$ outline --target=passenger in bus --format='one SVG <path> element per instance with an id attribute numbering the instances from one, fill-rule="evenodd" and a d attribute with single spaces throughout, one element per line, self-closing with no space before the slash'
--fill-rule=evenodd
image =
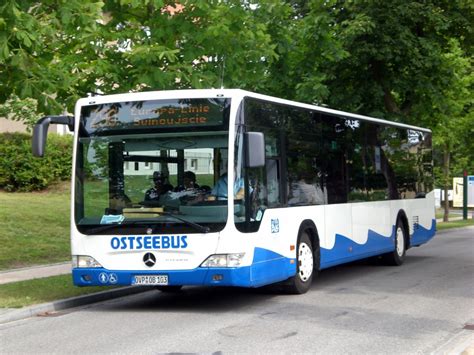
<path id="1" fill-rule="evenodd" d="M 183 185 L 181 185 L 177 186 L 174 190 L 176 192 L 186 191 L 199 189 L 200 188 L 196 181 L 196 174 L 191 171 L 185 171 L 183 177 Z"/>
<path id="2" fill-rule="evenodd" d="M 202 197 L 211 189 L 205 190 L 205 186 L 201 187 L 197 184 L 196 179 L 196 174 L 190 171 L 185 171 L 183 178 L 183 184 L 175 188 L 174 192 L 170 193 L 171 199 L 179 199 L 179 203 L 189 205 L 201 202 L 204 198 Z"/>
<path id="3" fill-rule="evenodd" d="M 289 197 L 288 204 L 291 205 L 321 205 L 327 203 L 327 192 L 321 188 L 318 184 L 312 183 L 312 179 L 308 176 L 300 176 L 299 180 L 291 184 L 290 199 Z"/>
<path id="4" fill-rule="evenodd" d="M 159 202 L 160 198 L 162 199 L 168 192 L 172 190 L 172 186 L 168 184 L 165 184 L 164 178 L 162 174 L 158 171 L 155 171 L 152 178 L 155 186 L 147 190 L 145 194 L 144 201 L 150 201 Z"/>

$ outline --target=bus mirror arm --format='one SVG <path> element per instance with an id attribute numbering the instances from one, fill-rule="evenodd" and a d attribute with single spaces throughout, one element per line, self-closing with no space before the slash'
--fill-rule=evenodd
<path id="1" fill-rule="evenodd" d="M 265 165 L 265 149 L 264 134 L 260 132 L 246 132 L 244 137 L 245 147 L 245 164 L 247 168 L 251 168 L 262 167 Z"/>
<path id="2" fill-rule="evenodd" d="M 68 125 L 70 131 L 74 130 L 74 116 L 46 116 L 37 121 L 33 131 L 32 146 L 33 155 L 37 157 L 43 157 L 45 148 L 48 130 L 50 124 L 57 124 Z"/>

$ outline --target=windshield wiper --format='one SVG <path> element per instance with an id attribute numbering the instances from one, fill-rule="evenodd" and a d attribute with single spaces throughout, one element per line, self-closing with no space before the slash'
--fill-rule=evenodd
<path id="1" fill-rule="evenodd" d="M 176 214 L 169 212 L 157 212 L 149 211 L 151 212 L 145 211 L 147 212 L 141 212 L 139 213 L 152 214 L 157 214 L 174 218 L 192 227 L 201 232 L 206 233 L 210 232 L 210 228 L 206 226 L 203 226 L 194 222 L 188 220 L 178 216 Z"/>
<path id="2" fill-rule="evenodd" d="M 186 224 L 187 225 L 192 227 L 199 231 L 199 232 L 206 233 L 210 232 L 210 228 L 206 226 L 201 225 L 185 219 L 174 214 L 169 212 L 155 212 L 141 211 L 140 214 L 157 214 L 174 218 Z M 126 220 L 121 223 L 110 224 L 94 228 L 88 231 L 89 234 L 95 234 L 116 228 L 121 226 L 128 225 L 132 225 L 142 223 L 150 222 L 150 219 L 141 219 L 139 220 Z"/>
<path id="3" fill-rule="evenodd" d="M 114 228 L 126 225 L 133 225 L 139 223 L 141 223 L 141 221 L 138 221 L 135 220 L 131 221 L 126 221 L 119 223 L 108 224 L 91 229 L 86 233 L 91 234 L 95 234 L 109 230 L 114 229 Z"/>

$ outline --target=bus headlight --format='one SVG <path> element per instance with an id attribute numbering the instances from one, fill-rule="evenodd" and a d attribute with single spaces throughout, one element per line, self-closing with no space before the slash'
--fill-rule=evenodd
<path id="1" fill-rule="evenodd" d="M 88 256 L 80 255 L 73 255 L 72 258 L 72 267 L 75 268 L 100 268 L 103 266 L 92 257 Z"/>
<path id="2" fill-rule="evenodd" d="M 246 253 L 233 253 L 231 254 L 215 254 L 208 257 L 201 265 L 201 267 L 214 267 L 218 268 L 221 267 L 239 267 L 245 254 Z"/>

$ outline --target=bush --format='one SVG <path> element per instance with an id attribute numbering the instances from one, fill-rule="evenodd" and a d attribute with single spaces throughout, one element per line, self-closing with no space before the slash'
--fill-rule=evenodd
<path id="1" fill-rule="evenodd" d="M 64 136 L 53 134 L 48 135 L 45 157 L 41 158 L 37 158 L 32 155 L 31 142 L 31 135 L 23 133 L 4 133 L 0 135 L 0 187 L 8 191 L 27 191 L 40 190 L 44 189 L 54 182 L 70 179 L 71 175 L 72 153 L 72 136 L 68 135 Z"/>

